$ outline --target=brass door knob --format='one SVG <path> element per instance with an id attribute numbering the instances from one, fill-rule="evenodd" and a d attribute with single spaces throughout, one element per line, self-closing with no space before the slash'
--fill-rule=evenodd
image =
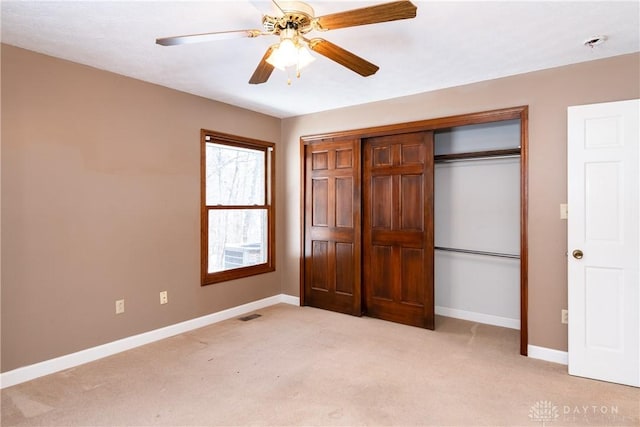
<path id="1" fill-rule="evenodd" d="M 582 259 L 583 257 L 583 252 L 581 250 L 577 249 L 573 251 L 572 254 L 575 259 Z"/>

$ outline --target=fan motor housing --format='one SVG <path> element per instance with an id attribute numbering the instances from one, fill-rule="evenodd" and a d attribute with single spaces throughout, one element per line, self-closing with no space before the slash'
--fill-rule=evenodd
<path id="1" fill-rule="evenodd" d="M 266 15 L 263 17 L 262 24 L 265 31 L 274 34 L 279 35 L 281 30 L 288 28 L 295 28 L 300 34 L 304 34 L 314 29 L 314 11 L 312 7 L 303 2 L 292 1 L 290 2 L 280 2 L 279 4 L 282 10 L 285 12 L 283 16 L 277 17 Z"/>

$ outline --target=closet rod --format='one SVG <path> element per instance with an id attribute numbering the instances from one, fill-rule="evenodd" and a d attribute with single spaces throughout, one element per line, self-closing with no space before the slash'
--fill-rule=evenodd
<path id="1" fill-rule="evenodd" d="M 490 158 L 498 158 L 515 157 L 520 156 L 522 150 L 518 147 L 509 149 L 491 150 L 471 152 L 457 153 L 437 155 L 433 156 L 436 163 L 441 162 L 464 160 L 485 159 Z"/>
<path id="2" fill-rule="evenodd" d="M 433 249 L 437 250 L 463 253 L 481 255 L 490 256 L 505 258 L 516 259 L 520 259 L 519 255 L 492 252 L 473 250 L 461 249 L 457 248 L 439 247 L 437 246 Z"/>
<path id="3" fill-rule="evenodd" d="M 476 161 L 494 159 L 516 158 L 521 156 L 518 154 L 511 155 L 492 156 L 476 157 L 471 158 L 449 159 L 435 159 L 433 163 L 449 163 L 467 161 Z"/>

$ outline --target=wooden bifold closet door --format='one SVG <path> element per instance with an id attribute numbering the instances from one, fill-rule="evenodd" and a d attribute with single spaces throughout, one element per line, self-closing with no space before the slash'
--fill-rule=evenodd
<path id="1" fill-rule="evenodd" d="M 357 315 L 365 314 L 387 320 L 433 329 L 434 325 L 433 256 L 433 132 L 417 132 L 382 137 L 313 143 L 305 146 L 304 159 L 305 188 L 304 195 L 304 304 L 335 311 Z"/>

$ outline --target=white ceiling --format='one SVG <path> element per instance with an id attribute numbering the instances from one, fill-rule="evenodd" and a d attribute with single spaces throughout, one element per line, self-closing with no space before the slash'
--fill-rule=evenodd
<path id="1" fill-rule="evenodd" d="M 229 40 L 165 47 L 154 44 L 157 37 L 241 29 L 260 29 L 261 12 L 248 0 L 191 2 L 187 1 L 47 1 L 1 0 L 2 42 L 282 118 L 423 92 L 542 69 L 640 51 L 640 2 L 544 1 L 469 1 L 413 1 L 418 8 L 416 19 L 341 29 L 313 35 L 322 37 L 380 66 L 378 74 L 364 78 L 321 56 L 302 72 L 302 77 L 288 86 L 286 73 L 275 69 L 267 84 L 249 85 L 248 80 L 269 45 L 278 41 L 274 36 Z M 335 1 L 311 0 L 317 16 L 382 3 L 387 1 Z M 594 35 L 606 35 L 609 41 L 594 48 L 585 47 L 582 42 Z"/>

